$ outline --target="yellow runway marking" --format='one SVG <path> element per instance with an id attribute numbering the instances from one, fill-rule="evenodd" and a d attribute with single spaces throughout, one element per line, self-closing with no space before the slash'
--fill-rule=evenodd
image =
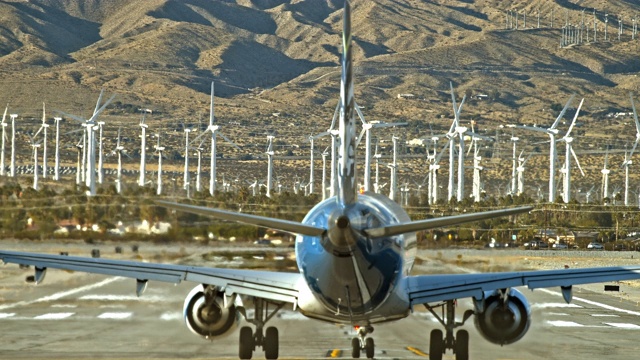
<path id="1" fill-rule="evenodd" d="M 342 350 L 338 349 L 333 349 L 335 350 L 331 350 L 327 353 L 327 357 L 333 358 L 337 358 L 341 357 L 342 353 Z"/>
<path id="2" fill-rule="evenodd" d="M 428 354 L 420 350 L 420 349 L 409 346 L 405 348 L 415 354 L 419 356 L 426 357 L 428 357 Z"/>

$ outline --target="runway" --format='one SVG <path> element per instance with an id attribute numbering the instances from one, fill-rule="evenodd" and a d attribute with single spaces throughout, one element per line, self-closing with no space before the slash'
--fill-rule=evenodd
<path id="1" fill-rule="evenodd" d="M 191 334 L 183 322 L 181 312 L 184 298 L 195 284 L 184 283 L 177 286 L 161 283 L 151 283 L 142 298 L 135 297 L 135 280 L 50 270 L 43 284 L 37 286 L 23 282 L 25 277 L 33 272 L 13 265 L 7 265 L 1 269 L 0 297 L 1 359 L 218 359 L 237 359 L 238 329 L 225 338 L 208 341 Z M 520 342 L 502 347 L 488 343 L 476 332 L 472 317 L 464 327 L 470 332 L 470 359 L 590 359 L 594 358 L 637 359 L 639 350 L 637 340 L 640 335 L 640 308 L 633 302 L 616 298 L 599 291 L 575 290 L 573 304 L 565 304 L 558 289 L 529 291 L 521 289 L 532 305 L 532 323 L 529 331 Z M 307 319 L 288 308 L 269 324 L 279 327 L 280 334 L 280 359 L 350 357 L 350 340 L 355 333 L 349 328 Z M 418 309 L 406 319 L 377 326 L 372 336 L 376 342 L 376 358 L 426 358 L 429 347 L 428 340 L 430 330 L 439 326 L 434 317 L 423 309 Z M 472 304 L 464 299 L 459 304 L 459 316 Z M 265 358 L 259 349 L 253 358 Z M 453 355 L 447 354 L 444 359 L 454 359 Z"/>

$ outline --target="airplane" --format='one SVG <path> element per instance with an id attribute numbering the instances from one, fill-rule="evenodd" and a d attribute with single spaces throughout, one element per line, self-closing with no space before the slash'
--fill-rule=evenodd
<path id="1" fill-rule="evenodd" d="M 351 57 L 350 5 L 348 0 L 344 4 L 339 117 L 338 189 L 336 195 L 319 203 L 299 222 L 157 200 L 158 205 L 177 210 L 210 216 L 215 218 L 266 227 L 296 234 L 295 249 L 298 273 L 213 268 L 19 252 L 0 251 L 0 257 L 4 262 L 35 266 L 35 283 L 42 283 L 48 268 L 60 269 L 126 277 L 136 280 L 136 294 L 141 296 L 150 281 L 177 283 L 187 281 L 197 284 L 186 297 L 183 309 L 185 323 L 191 332 L 206 339 L 213 340 L 232 333 L 243 318 L 255 327 L 243 326 L 239 332 L 239 358 L 250 359 L 259 346 L 268 360 L 279 357 L 279 333 L 276 327 L 264 327 L 287 304 L 309 318 L 353 326 L 358 334 L 351 340 L 352 356 L 358 359 L 363 351 L 367 358 L 374 358 L 375 343 L 371 335 L 375 325 L 408 317 L 416 306 L 423 306 L 435 316 L 444 328 L 431 330 L 429 341 L 429 359 L 441 360 L 447 350 L 452 350 L 457 360 L 469 359 L 469 332 L 460 328 L 472 315 L 478 332 L 489 342 L 501 345 L 513 344 L 524 336 L 532 322 L 529 302 L 516 287 L 526 286 L 530 289 L 560 287 L 565 301 L 571 302 L 573 285 L 640 278 L 640 266 L 492 273 L 411 275 L 417 248 L 416 235 L 418 231 L 532 211 L 530 206 L 412 221 L 401 207 L 387 197 L 370 192 L 358 193 L 356 172 L 353 72 Z M 456 300 L 471 297 L 474 309 L 465 311 L 461 322 L 455 321 Z M 254 316 L 249 318 L 247 309 L 252 302 Z M 434 309 L 443 309 L 440 316 Z"/>

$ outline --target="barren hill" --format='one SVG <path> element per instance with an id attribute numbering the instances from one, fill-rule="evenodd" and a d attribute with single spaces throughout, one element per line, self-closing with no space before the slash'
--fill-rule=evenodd
<path id="1" fill-rule="evenodd" d="M 180 122 L 191 123 L 208 119 L 208 99 L 211 80 L 216 84 L 216 118 L 222 124 L 240 124 L 227 132 L 242 145 L 261 145 L 246 152 L 262 153 L 265 133 L 276 133 L 282 140 L 281 153 L 293 146 L 294 155 L 307 154 L 300 147 L 302 137 L 328 128 L 338 94 L 342 0 L 135 0 L 12 0 L 0 2 L 0 102 L 5 102 L 36 130 L 42 102 L 65 112 L 88 115 L 101 88 L 117 95 L 121 106 L 155 109 L 157 114 L 150 119 L 169 134 L 165 141 L 179 144 L 180 133 L 171 132 Z M 606 112 L 629 110 L 628 91 L 639 92 L 640 40 L 632 38 L 632 19 L 640 10 L 636 0 L 597 1 L 539 0 L 530 1 L 472 0 L 459 1 L 377 0 L 353 0 L 353 12 L 357 98 L 369 120 L 409 120 L 410 126 L 401 132 L 406 139 L 429 136 L 429 126 L 436 132 L 449 127 L 451 112 L 449 85 L 451 80 L 459 95 L 491 94 L 490 101 L 471 100 L 463 113 L 463 121 L 475 120 L 481 132 L 493 134 L 498 126 L 510 123 L 549 124 L 558 113 L 554 109 L 573 93 L 586 98 L 580 131 L 593 136 L 576 141 L 576 149 L 601 149 L 607 141 L 621 147 L 635 138 L 623 134 L 633 130 L 628 121 L 613 121 L 612 128 L 621 129 L 621 135 L 601 129 Z M 579 45 L 560 47 L 561 27 L 566 22 L 574 25 L 584 23 L 591 39 Z M 120 124 L 133 135 L 139 117 L 113 108 L 108 115 L 114 125 L 106 130 L 113 135 Z M 624 31 L 618 41 L 618 16 L 622 19 Z M 598 41 L 593 41 L 593 20 L 598 26 Z M 410 100 L 398 99 L 398 93 L 416 95 Z M 605 12 L 608 20 L 608 40 L 604 40 Z M 518 11 L 518 30 L 513 26 Z M 492 176 L 504 176 L 498 170 Z"/>

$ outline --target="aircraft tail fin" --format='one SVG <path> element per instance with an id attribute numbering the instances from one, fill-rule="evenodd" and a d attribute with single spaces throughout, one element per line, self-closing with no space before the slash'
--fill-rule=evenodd
<path id="1" fill-rule="evenodd" d="M 339 122 L 339 132 L 340 142 L 338 152 L 338 185 L 337 200 L 343 205 L 355 203 L 357 196 L 355 149 L 356 140 L 355 121 L 354 115 L 356 103 L 354 97 L 353 72 L 353 68 L 351 56 L 351 13 L 349 0 L 346 0 L 344 7 L 343 24 L 341 74 Z"/>

